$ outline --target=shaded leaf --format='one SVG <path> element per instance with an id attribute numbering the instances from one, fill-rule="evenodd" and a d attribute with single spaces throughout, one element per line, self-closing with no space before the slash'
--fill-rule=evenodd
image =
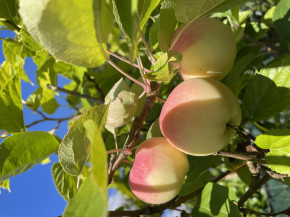
<path id="1" fill-rule="evenodd" d="M 60 163 L 58 161 L 56 164 L 55 162 L 52 168 L 52 174 L 54 182 L 55 185 L 60 195 L 66 200 L 70 200 L 76 195 L 77 191 L 77 177 L 69 174 L 64 171 Z"/>
<path id="2" fill-rule="evenodd" d="M 146 139 L 147 140 L 154 137 L 163 137 L 162 133 L 160 129 L 159 122 L 159 118 L 157 118 L 152 124 L 149 129 L 147 134 Z"/>
<path id="3" fill-rule="evenodd" d="M 277 31 L 280 36 L 288 41 L 290 41 L 290 9 L 289 11 L 290 5 L 290 1 L 288 0 L 281 0 L 277 5 L 274 11 L 273 16 L 274 25 Z"/>
<path id="4" fill-rule="evenodd" d="M 160 10 L 160 28 L 158 34 L 158 40 L 160 48 L 163 52 L 165 52 L 169 49 L 170 45 L 171 39 L 175 31 L 175 29 L 177 25 L 177 21 L 175 17 L 174 8 L 175 8 L 175 4 L 174 0 L 165 0 L 164 2 L 163 0 Z"/>
<path id="5" fill-rule="evenodd" d="M 138 7 L 139 25 L 141 30 L 142 30 L 149 18 L 154 9 L 159 5 L 160 1 L 161 0 L 149 0 L 151 1 L 138 0 Z"/>
<path id="6" fill-rule="evenodd" d="M 189 163 L 190 167 L 186 180 L 181 189 L 180 195 L 186 195 L 194 191 L 203 186 L 209 181 L 209 178 L 208 169 L 215 166 L 220 160 L 221 158 L 217 156 L 204 156 L 200 157 L 192 156 L 188 156 Z"/>
<path id="7" fill-rule="evenodd" d="M 59 147 L 59 143 L 54 136 L 48 133 L 35 131 L 36 132 L 26 132 L 15 134 L 9 137 L 3 141 L 0 145 L 0 182 L 13 176 L 21 173 L 29 169 L 49 156 L 55 152 L 56 152 Z"/>
<path id="8" fill-rule="evenodd" d="M 236 196 L 233 190 L 230 188 L 216 184 L 212 183 L 208 183 L 204 188 L 202 192 L 201 196 L 194 209 L 192 215 L 198 217 L 210 217 L 214 216 L 223 217 L 241 217 L 238 206 L 233 203 L 236 201 Z"/>
<path id="9" fill-rule="evenodd" d="M 258 74 L 251 79 L 249 87 L 247 88 L 243 99 L 243 103 L 242 107 L 244 112 L 244 116 L 252 121 L 257 121 L 261 120 L 266 119 L 282 111 L 290 108 L 290 89 L 283 87 L 277 87 L 273 81 L 266 77 L 262 75 Z"/>
<path id="10" fill-rule="evenodd" d="M 108 107 L 109 106 L 103 105 L 101 106 L 97 106 L 93 107 L 82 114 L 73 124 L 64 138 L 60 146 L 59 153 L 59 160 L 63 167 L 66 172 L 72 175 L 78 175 L 81 173 L 81 169 L 86 162 L 88 158 L 88 148 L 89 142 L 85 135 L 85 129 L 83 125 L 85 121 L 90 119 L 94 120 L 101 132 L 103 130 L 106 119 L 106 115 Z"/>

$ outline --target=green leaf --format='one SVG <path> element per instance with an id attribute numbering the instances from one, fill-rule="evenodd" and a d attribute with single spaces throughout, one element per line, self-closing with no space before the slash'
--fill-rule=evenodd
<path id="1" fill-rule="evenodd" d="M 275 83 L 271 80 L 263 75 L 257 74 L 253 78 L 250 82 L 249 88 L 247 88 L 243 99 L 243 103 L 242 107 L 244 112 L 245 117 L 252 121 L 257 121 L 261 120 L 266 119 L 282 111 L 290 108 L 290 89 L 283 87 L 277 87 Z"/>
<path id="2" fill-rule="evenodd" d="M 10 180 L 8 179 L 6 180 L 5 180 L 2 182 L 0 182 L 0 195 L 1 193 L 1 188 L 4 189 L 9 190 L 7 191 L 11 192 L 10 189 Z"/>
<path id="3" fill-rule="evenodd" d="M 35 131 L 36 132 L 26 132 L 15 134 L 9 137 L 3 141 L 0 145 L 0 182 L 20 173 L 24 172 L 43 160 L 55 152 L 56 152 L 59 147 L 59 143 L 54 136 L 48 133 Z"/>
<path id="4" fill-rule="evenodd" d="M 290 163 L 289 165 L 290 159 L 290 130 L 288 129 L 280 130 L 276 129 L 274 130 L 270 130 L 265 133 L 266 134 L 260 135 L 255 139 L 255 144 L 261 148 L 266 149 L 270 149 L 270 152 L 267 153 L 265 157 L 266 162 L 270 169 L 281 174 L 286 174 L 290 175 Z"/>
<path id="5" fill-rule="evenodd" d="M 129 38 L 131 42 L 130 45 L 130 56 L 129 58 L 131 62 L 133 62 L 136 55 L 135 55 L 137 47 L 137 27 L 136 29 L 137 21 L 137 3 L 139 3 L 135 0 L 116 0 L 118 1 L 113 0 L 112 2 L 113 6 L 113 13 L 115 17 L 115 19 L 123 33 Z"/>
<path id="6" fill-rule="evenodd" d="M 132 41 L 136 40 L 136 34 L 137 14 L 137 1 L 127 0 L 114 0 L 112 1 L 113 7 L 113 11 L 115 18 L 115 19 L 123 33 Z"/>
<path id="7" fill-rule="evenodd" d="M 277 5 L 274 11 L 273 16 L 274 25 L 277 31 L 280 36 L 288 41 L 290 41 L 290 12 L 289 7 L 290 9 L 290 4 L 289 0 L 281 0 Z"/>
<path id="8" fill-rule="evenodd" d="M 283 87 L 290 88 L 290 55 L 285 55 L 276 59 L 269 64 L 261 70 L 258 74 L 268 77 L 270 79 L 275 82 L 275 84 L 279 87 Z"/>
<path id="9" fill-rule="evenodd" d="M 9 133 L 19 132 L 25 129 L 25 126 L 23 116 L 23 112 L 21 94 L 21 72 L 14 70 L 10 63 L 6 61 L 1 65 L 0 72 L 1 76 L 0 77 L 0 129 L 7 131 Z"/>
<path id="10" fill-rule="evenodd" d="M 220 157 L 216 156 L 204 156 L 200 157 L 192 156 L 188 156 L 189 163 L 190 167 L 186 180 L 181 189 L 180 195 L 186 195 L 194 191 L 203 186 L 210 180 L 209 178 L 208 169 L 215 166 L 220 160 Z"/>
<path id="11" fill-rule="evenodd" d="M 158 17 L 155 21 L 150 29 L 149 35 L 149 39 L 150 47 L 153 49 L 151 50 L 155 50 L 157 49 L 159 44 L 158 43 L 158 37 L 160 26 L 160 17 Z"/>
<path id="12" fill-rule="evenodd" d="M 207 13 L 211 10 L 216 7 L 223 2 L 225 1 L 223 0 L 199 0 L 195 1 L 189 0 L 178 0 L 176 4 L 175 14 L 178 21 L 179 21 L 183 23 L 188 23 L 194 19 Z"/>
<path id="13" fill-rule="evenodd" d="M 234 191 L 230 188 L 216 184 L 212 183 L 208 183 L 204 188 L 202 192 L 201 196 L 194 209 L 192 215 L 196 217 L 210 217 L 214 216 L 223 217 L 241 217 L 238 206 L 233 203 L 236 201 L 236 196 Z"/>
<path id="14" fill-rule="evenodd" d="M 163 137 L 163 135 L 160 129 L 159 122 L 159 118 L 157 118 L 150 127 L 147 134 L 146 139 L 147 140 L 154 137 Z"/>
<path id="15" fill-rule="evenodd" d="M 92 167 L 91 174 L 93 178 L 95 184 L 99 187 L 104 191 L 106 191 L 107 185 L 108 184 L 107 177 L 107 155 L 105 145 L 102 138 L 101 132 L 98 126 L 96 125 L 94 121 L 90 119 L 83 123 L 86 130 L 87 136 L 90 141 L 90 145 L 92 154 L 90 160 L 91 165 L 92 163 Z"/>
<path id="16" fill-rule="evenodd" d="M 165 52 L 169 49 L 170 45 L 171 39 L 175 31 L 175 29 L 177 25 L 177 20 L 176 20 L 174 12 L 175 4 L 174 0 L 165 0 L 164 2 L 163 0 L 160 10 L 160 27 L 158 35 L 158 40 L 160 48 L 163 52 Z"/>
<path id="17" fill-rule="evenodd" d="M 211 14 L 215 12 L 224 12 L 228 10 L 246 2 L 251 0 L 194 0 L 196 1 L 188 0 L 177 0 L 175 13 L 176 15 L 177 20 L 183 23 L 188 23 L 198 17 Z"/>
<path id="18" fill-rule="evenodd" d="M 141 31 L 145 25 L 150 17 L 151 14 L 155 8 L 159 5 L 160 1 L 161 0 L 149 0 L 151 1 L 138 0 L 138 10 L 139 24 Z"/>
<path id="19" fill-rule="evenodd" d="M 81 170 L 88 158 L 88 148 L 89 142 L 85 135 L 85 129 L 83 125 L 85 121 L 90 119 L 94 120 L 101 132 L 103 129 L 106 121 L 106 117 L 108 108 L 105 104 L 101 106 L 97 106 L 93 107 L 82 114 L 73 124 L 64 138 L 60 146 L 59 153 L 59 160 L 63 167 L 66 172 L 72 175 L 79 175 L 81 172 Z"/>
<path id="20" fill-rule="evenodd" d="M 3 41 L 3 52 L 6 59 L 6 61 L 10 63 L 14 70 L 19 71 L 20 74 L 22 79 L 28 82 L 30 82 L 29 78 L 26 75 L 23 68 L 24 66 L 24 58 L 27 56 L 31 56 L 32 54 L 24 45 L 23 43 L 16 41 L 10 38 L 7 39 Z"/>
<path id="21" fill-rule="evenodd" d="M 93 180 L 91 176 L 89 176 L 83 183 L 80 188 L 79 191 L 75 197 L 70 201 L 69 202 L 64 212 L 64 217 L 106 217 L 107 215 L 107 194 L 105 190 L 105 192 L 99 187 L 95 185 Z"/>
<path id="22" fill-rule="evenodd" d="M 174 51 L 170 51 L 170 52 L 162 54 L 157 60 L 154 66 L 154 71 L 149 73 L 147 73 L 143 76 L 147 79 L 157 81 L 170 81 L 170 80 L 175 69 L 177 69 L 178 63 L 181 59 L 181 55 L 178 52 Z"/>
<path id="23" fill-rule="evenodd" d="M 55 185 L 60 195 L 66 200 L 70 200 L 76 195 L 77 191 L 77 179 L 79 179 L 75 176 L 72 176 L 65 172 L 59 162 L 55 163 L 54 162 L 52 169 L 52 174 Z"/>
<path id="24" fill-rule="evenodd" d="M 88 0 L 78 2 L 51 0 L 40 0 L 36 2 L 32 0 L 19 0 L 20 10 L 20 15 L 30 34 L 52 55 L 58 59 L 72 64 L 87 67 L 94 67 L 102 65 L 106 60 L 107 57 L 105 44 L 112 27 L 112 18 L 107 9 L 105 0 L 96 0 L 98 1 Z"/>
<path id="25" fill-rule="evenodd" d="M 14 22 L 17 24 L 18 24 L 20 20 L 18 16 L 18 1 L 16 0 L 1 0 L 0 3 L 0 20 L 6 20 Z"/>

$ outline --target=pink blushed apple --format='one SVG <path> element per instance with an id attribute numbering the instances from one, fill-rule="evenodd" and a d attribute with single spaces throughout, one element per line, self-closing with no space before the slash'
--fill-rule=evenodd
<path id="1" fill-rule="evenodd" d="M 178 29 L 173 37 L 172 43 L 174 43 L 171 50 L 175 50 L 182 54 L 182 59 L 178 70 L 182 78 L 185 80 L 192 78 L 212 78 L 220 80 L 226 76 L 233 66 L 236 54 L 236 46 L 235 39 L 230 27 L 215 19 L 204 17 L 199 17 L 183 29 L 182 28 Z M 180 34 L 179 39 L 175 38 Z"/>
<path id="2" fill-rule="evenodd" d="M 162 134 L 167 140 L 171 144 L 175 147 L 184 152 L 191 155 L 208 155 L 217 152 L 226 146 L 233 138 L 236 131 L 226 125 L 239 125 L 241 121 L 241 110 L 238 101 L 230 89 L 220 82 L 216 80 L 206 78 L 208 79 L 190 79 L 183 82 L 176 87 L 170 94 L 163 106 L 160 116 L 159 122 Z"/>
<path id="3" fill-rule="evenodd" d="M 141 200 L 150 204 L 159 204 L 164 203 L 174 198 L 179 192 L 183 183 L 184 178 L 189 168 L 188 160 L 186 155 L 168 143 L 166 139 L 162 137 L 155 137 L 141 143 L 136 152 L 135 161 L 129 175 L 129 182 L 132 192 Z"/>

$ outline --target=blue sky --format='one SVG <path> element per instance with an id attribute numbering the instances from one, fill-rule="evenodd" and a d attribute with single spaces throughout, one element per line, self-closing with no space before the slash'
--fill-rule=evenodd
<path id="1" fill-rule="evenodd" d="M 52 162 L 45 165 L 39 164 L 27 171 L 10 179 L 10 185 L 11 193 L 5 190 L 1 190 L 0 201 L 0 217 L 56 217 L 62 214 L 67 202 L 59 195 L 54 185 L 51 173 L 51 168 L 54 162 L 58 161 L 57 154 L 50 157 Z M 26 82 L 22 82 L 22 97 L 25 101 L 29 95 L 37 88 L 36 75 L 36 66 L 31 58 L 27 58 L 25 64 L 25 70 L 29 78 L 34 84 L 34 86 Z M 56 126 L 56 122 L 45 122 L 29 128 L 29 131 L 47 131 L 52 129 Z M 24 116 L 25 124 L 31 123 L 35 120 L 41 119 L 41 116 L 24 107 Z M 56 113 L 52 116 L 61 117 L 68 116 L 76 112 L 66 107 L 58 109 Z M 67 122 L 63 122 L 56 134 L 62 138 L 63 138 L 67 131 Z M 8 31 L 1 31 L 0 36 L 4 38 L 10 37 L 14 38 L 14 34 Z M 59 77 L 59 85 L 62 86 L 70 81 L 62 77 Z M 4 59 L 2 48 L 2 41 L 0 41 L 1 52 L 0 53 L 0 62 L 2 63 Z M 59 104 L 65 104 L 65 101 L 58 97 Z"/>

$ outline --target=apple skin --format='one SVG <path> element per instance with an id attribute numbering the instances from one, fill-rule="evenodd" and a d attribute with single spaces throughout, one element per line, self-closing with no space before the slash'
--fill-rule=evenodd
<path id="1" fill-rule="evenodd" d="M 186 155 L 182 152 L 170 145 L 164 137 L 155 137 L 141 143 L 136 152 L 135 161 L 129 175 L 129 184 L 132 191 L 136 197 L 145 202 L 151 204 L 159 204 L 164 203 L 174 198 L 179 193 L 184 180 L 184 178 L 189 169 L 189 163 Z"/>
<path id="2" fill-rule="evenodd" d="M 160 116 L 159 122 L 162 134 L 167 140 L 167 141 L 178 149 L 190 155 L 200 156 L 212 154 L 222 149 L 231 141 L 235 134 L 235 130 L 227 127 L 227 124 L 235 125 L 239 125 L 241 121 L 241 110 L 238 101 L 230 89 L 220 82 L 216 80 L 207 78 L 207 79 L 196 78 L 187 80 L 178 85 L 170 94 L 163 106 Z"/>
<path id="3" fill-rule="evenodd" d="M 185 28 L 175 43 L 177 35 L 179 35 L 183 27 L 177 30 L 174 35 L 172 41 L 172 50 L 175 50 L 182 54 L 182 58 L 178 71 L 179 69 L 180 76 L 185 80 L 192 78 L 213 78 L 217 80 L 220 80 L 226 76 L 232 68 L 233 66 L 236 54 L 236 46 L 235 39 L 230 27 L 215 19 L 204 17 L 199 17 L 187 26 Z"/>

